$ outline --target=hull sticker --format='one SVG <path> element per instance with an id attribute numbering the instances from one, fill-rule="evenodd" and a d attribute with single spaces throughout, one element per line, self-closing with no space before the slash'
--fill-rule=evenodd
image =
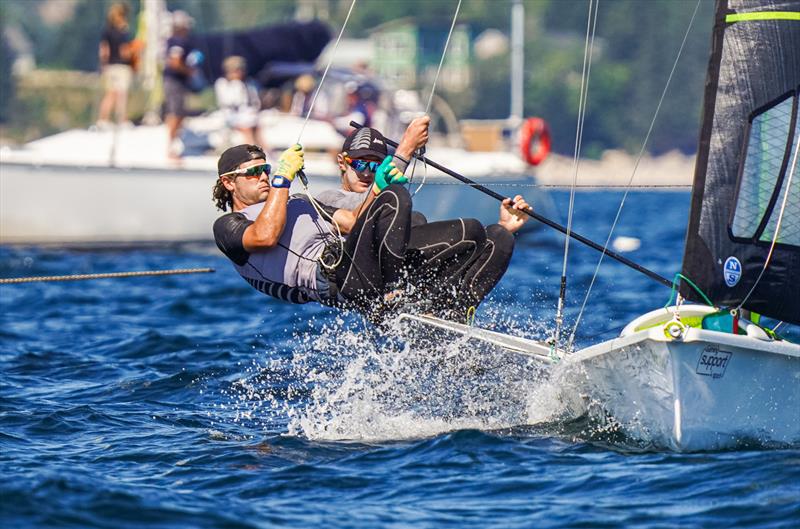
<path id="1" fill-rule="evenodd" d="M 731 352 L 719 350 L 717 346 L 707 346 L 701 353 L 697 364 L 696 373 L 705 376 L 709 376 L 715 379 L 723 377 L 732 354 Z"/>

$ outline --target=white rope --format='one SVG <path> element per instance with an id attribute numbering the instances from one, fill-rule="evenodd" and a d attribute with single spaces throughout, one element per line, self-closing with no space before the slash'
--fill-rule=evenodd
<path id="1" fill-rule="evenodd" d="M 791 194 L 791 187 L 793 179 L 798 163 L 798 153 L 800 150 L 800 138 L 795 138 L 796 144 L 794 152 L 792 156 L 793 160 L 789 177 L 786 183 L 786 188 L 775 230 L 767 257 L 760 273 L 747 295 L 743 299 L 734 310 L 738 312 L 752 295 L 767 269 L 772 257 L 779 235 L 784 214 L 789 195 Z"/>
<path id="2" fill-rule="evenodd" d="M 434 79 L 426 106 L 425 115 L 429 114 L 430 109 L 438 81 L 449 46 L 451 38 L 461 6 L 462 0 L 458 1 L 447 37 L 445 43 L 437 70 Z M 414 197 L 422 188 L 425 184 L 428 174 L 427 167 L 427 163 L 423 162 L 423 177 L 422 181 L 411 196 Z M 412 163 L 411 172 L 409 179 L 412 183 L 415 171 L 417 160 L 420 155 L 414 156 Z"/>
<path id="3" fill-rule="evenodd" d="M 319 262 L 324 268 L 335 269 L 342 261 L 344 254 L 344 244 L 340 226 L 334 219 L 332 215 L 327 214 L 309 191 L 305 179 L 301 176 L 300 181 L 307 197 L 312 206 L 321 217 L 328 220 L 333 229 L 326 225 L 325 227 L 330 235 L 334 237 L 340 248 L 337 261 L 333 264 L 325 263 L 319 257 Z M 352 0 L 351 4 L 344 21 L 327 64 L 308 109 L 296 143 L 299 144 L 314 107 L 315 103 L 323 85 L 336 54 L 340 42 L 348 22 L 357 0 Z"/>
<path id="4" fill-rule="evenodd" d="M 343 34 L 349 20 L 351 14 L 356 3 L 356 0 L 352 0 L 351 4 L 339 34 L 336 41 L 332 52 L 322 76 L 313 97 L 296 142 L 299 144 L 314 107 L 316 101 L 331 66 Z"/>
<path id="5" fill-rule="evenodd" d="M 683 51 L 700 5 L 701 0 L 697 0 L 696 5 L 673 64 L 647 132 L 637 157 L 630 177 L 615 217 L 594 271 L 593 275 L 583 301 L 570 336 L 568 342 L 567 349 L 571 348 L 573 342 L 580 322 L 594 284 L 598 275 L 599 270 L 617 224 L 634 179 L 637 170 L 644 153 L 651 134 L 658 116 L 678 63 Z"/>
<path id="6" fill-rule="evenodd" d="M 599 1 L 590 0 L 589 5 L 582 71 L 576 134 L 572 168 L 573 176 L 568 211 L 568 217 L 566 229 L 562 267 L 561 284 L 557 308 L 556 321 L 556 326 L 552 341 L 555 349 L 557 349 L 563 320 L 563 313 L 565 302 L 565 289 L 571 229 L 574 210 L 575 187 L 576 187 L 586 109 L 586 104 L 588 96 L 588 85 L 591 68 L 593 45 L 596 28 L 597 16 L 599 9 Z"/>
<path id="7" fill-rule="evenodd" d="M 458 2 L 451 24 L 437 70 L 428 100 L 426 107 L 425 114 L 429 112 L 432 102 L 439 76 L 442 69 L 451 38 L 461 6 L 462 0 L 458 0 Z"/>

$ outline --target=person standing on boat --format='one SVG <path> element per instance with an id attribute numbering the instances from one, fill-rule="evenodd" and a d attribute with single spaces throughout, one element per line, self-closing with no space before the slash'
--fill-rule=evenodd
<path id="1" fill-rule="evenodd" d="M 201 55 L 193 46 L 190 33 L 195 20 L 184 11 L 178 10 L 172 13 L 172 22 L 173 32 L 166 45 L 166 56 L 163 77 L 165 122 L 168 130 L 168 137 L 167 154 L 169 158 L 178 158 L 182 152 L 178 139 L 182 122 L 186 115 L 185 101 L 189 88 L 190 79 L 195 72 L 195 68 Z"/>
<path id="2" fill-rule="evenodd" d="M 429 117 L 412 120 L 393 156 L 386 156 L 377 169 L 372 191 L 357 209 L 315 207 L 306 195 L 289 196 L 289 187 L 303 164 L 303 150 L 297 145 L 283 152 L 273 175 L 262 149 L 253 145 L 240 145 L 227 150 L 220 157 L 214 199 L 221 211 L 231 207 L 233 212 L 222 216 L 213 224 L 217 246 L 233 262 L 236 269 L 253 287 L 266 294 L 295 303 L 316 302 L 356 309 L 376 321 L 413 287 L 415 299 L 433 300 L 431 311 L 446 317 L 454 317 L 470 306 L 476 306 L 499 280 L 507 265 L 486 275 L 486 261 L 496 250 L 510 256 L 513 240 L 511 233 L 503 240 L 504 248 L 488 250 L 486 230 L 476 219 L 456 219 L 415 235 L 418 245 L 410 253 L 411 227 L 411 197 L 402 184 L 408 182 L 402 174 L 412 153 L 427 142 Z M 343 241 L 337 234 L 337 229 L 348 237 Z"/>
<path id="3" fill-rule="evenodd" d="M 242 136 L 245 144 L 264 144 L 257 140 L 258 130 L 258 114 L 260 110 L 260 101 L 256 84 L 252 79 L 247 78 L 247 62 L 242 56 L 229 56 L 222 63 L 224 75 L 215 81 L 214 88 L 217 104 L 225 117 L 226 126 L 239 132 Z"/>
<path id="4" fill-rule="evenodd" d="M 104 95 L 100 103 L 97 127 L 101 129 L 110 127 L 110 117 L 113 109 L 118 124 L 127 124 L 127 101 L 133 75 L 132 61 L 133 57 L 132 39 L 129 30 L 128 20 L 129 8 L 127 4 L 119 2 L 111 5 L 108 11 L 107 20 L 107 25 L 102 33 L 99 48 L 99 59 L 102 71 L 102 78 L 104 90 Z"/>

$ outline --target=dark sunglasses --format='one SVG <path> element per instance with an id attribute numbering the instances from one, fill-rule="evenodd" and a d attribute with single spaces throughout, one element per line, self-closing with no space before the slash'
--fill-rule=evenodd
<path id="1" fill-rule="evenodd" d="M 237 177 L 241 176 L 246 177 L 260 177 L 265 171 L 268 176 L 271 171 L 271 165 L 266 163 L 264 164 L 258 165 L 250 167 L 243 169 L 236 169 L 236 170 L 221 174 L 220 176 L 232 176 Z"/>
<path id="2" fill-rule="evenodd" d="M 352 160 L 348 158 L 348 163 L 355 171 L 359 172 L 363 172 L 367 170 L 374 173 L 377 169 L 381 162 L 370 161 L 359 159 Z"/>

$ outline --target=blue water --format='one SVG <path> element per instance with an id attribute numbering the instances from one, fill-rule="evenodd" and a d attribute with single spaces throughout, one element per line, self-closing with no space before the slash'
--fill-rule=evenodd
<path id="1" fill-rule="evenodd" d="M 0 248 L 1 277 L 213 266 L 216 274 L 0 286 L 0 526 L 5 527 L 469 527 L 797 527 L 800 523 L 800 446 L 776 449 L 756 445 L 733 451 L 681 454 L 579 421 L 531 420 L 547 414 L 547 400 L 525 401 L 536 382 L 524 376 L 530 366 L 505 367 L 469 358 L 470 351 L 396 351 L 375 349 L 382 343 L 358 318 L 315 306 L 286 306 L 257 293 L 241 280 L 211 245 L 152 249 L 83 250 L 48 248 Z M 539 338 L 547 336 L 554 316 L 563 249 L 559 238 L 545 230 L 520 235 L 510 271 L 477 316 L 478 324 Z M 626 255 L 668 277 L 679 270 L 689 199 L 688 193 L 634 194 L 630 197 L 616 234 L 641 239 L 641 248 Z M 665 304 L 669 290 L 614 262 L 603 265 L 578 333 L 579 345 L 601 340 L 635 316 Z M 580 193 L 574 230 L 603 242 L 620 196 L 616 193 Z M 570 247 L 569 321 L 573 322 L 598 255 L 576 243 Z M 559 192 L 554 199 L 563 210 L 567 196 Z"/>

